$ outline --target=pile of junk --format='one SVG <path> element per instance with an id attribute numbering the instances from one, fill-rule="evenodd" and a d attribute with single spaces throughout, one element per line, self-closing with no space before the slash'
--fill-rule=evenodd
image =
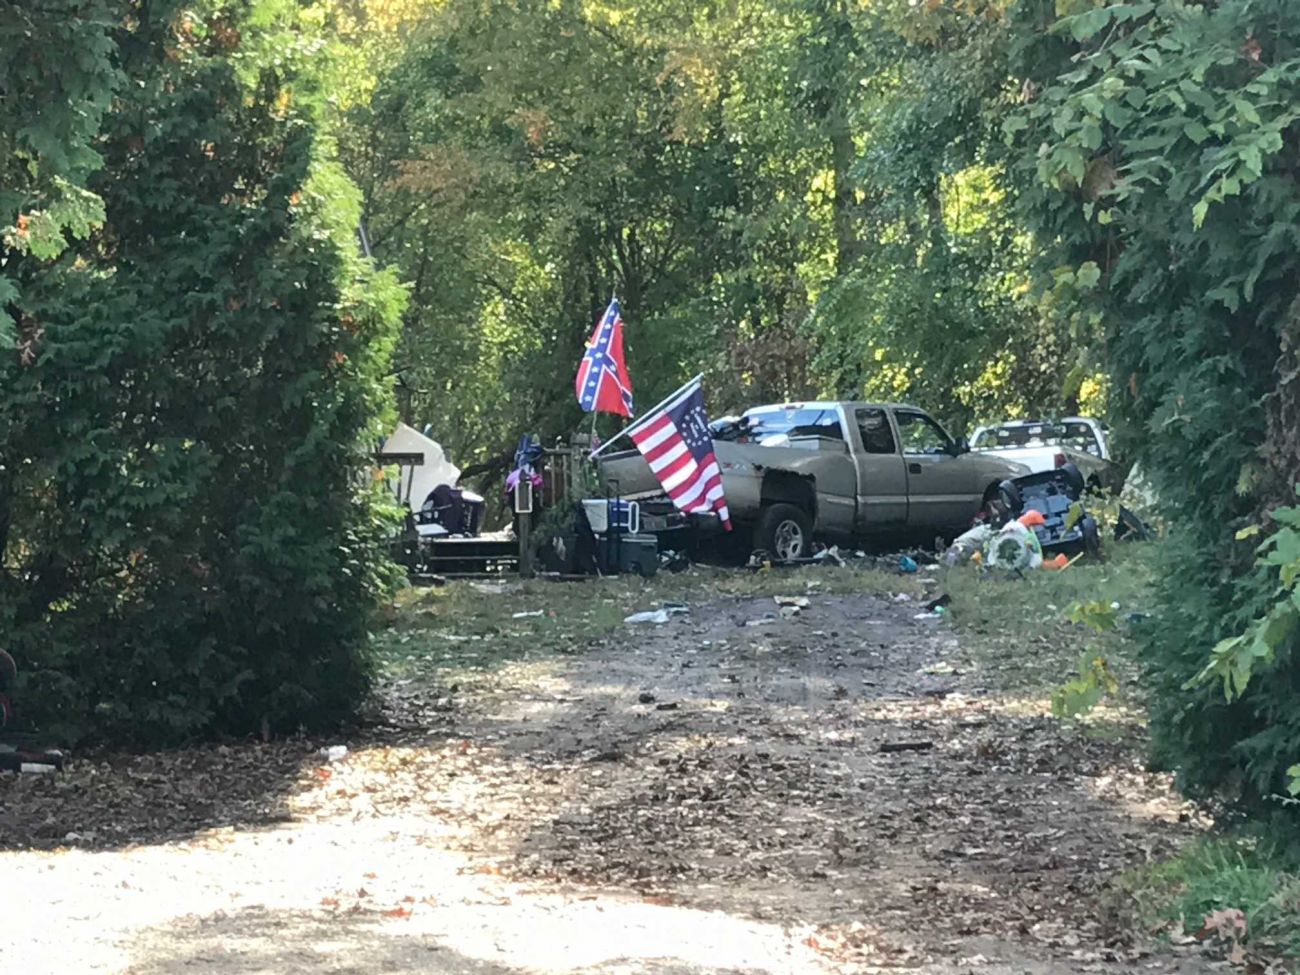
<path id="1" fill-rule="evenodd" d="M 1078 467 L 1068 463 L 1060 467 L 1003 481 L 999 486 L 994 518 L 978 524 L 954 540 L 943 558 L 947 565 L 970 562 L 1012 572 L 1034 569 L 1064 569 L 1084 556 L 1099 557 L 1103 544 L 1098 520 L 1085 507 L 1085 481 Z M 1116 540 L 1150 538 L 1153 530 L 1131 511 L 1121 505 Z"/>
<path id="2" fill-rule="evenodd" d="M 654 577 L 666 557 L 669 567 L 677 568 L 673 553 L 661 553 L 658 536 L 643 531 L 641 505 L 637 502 L 610 496 L 602 498 L 584 498 L 564 512 L 542 536 L 540 542 L 541 564 L 543 571 L 563 577 L 590 575 L 636 574 L 646 578 Z"/>
<path id="3" fill-rule="evenodd" d="M 419 536 L 427 538 L 443 536 L 475 537 L 480 534 L 486 502 L 480 495 L 458 486 L 461 472 L 447 457 L 440 444 L 429 437 L 427 429 L 422 433 L 405 424 L 400 424 L 384 444 L 379 457 L 402 458 L 403 476 L 399 485 L 399 499 L 410 509 L 412 522 Z"/>
<path id="4" fill-rule="evenodd" d="M 13 657 L 4 650 L 0 650 L 0 771 L 31 773 L 63 771 L 65 759 L 62 751 L 41 745 L 31 735 L 12 730 L 17 715 L 11 697 L 17 681 L 18 671 Z"/>

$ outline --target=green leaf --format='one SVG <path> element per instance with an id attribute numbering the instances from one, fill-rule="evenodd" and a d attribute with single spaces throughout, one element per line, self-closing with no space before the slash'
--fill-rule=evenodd
<path id="1" fill-rule="evenodd" d="M 1194 205 L 1192 213 L 1193 219 L 1193 225 L 1197 230 L 1202 227 L 1207 216 L 1210 204 L 1207 199 L 1203 198 Z"/>
<path id="2" fill-rule="evenodd" d="M 1009 138 L 1029 128 L 1030 124 L 1028 118 L 1022 113 L 1016 113 L 1011 115 L 1003 122 L 1002 129 L 1004 136 Z"/>
<path id="3" fill-rule="evenodd" d="M 1211 134 L 1207 128 L 1200 122 L 1193 120 L 1184 125 L 1183 130 L 1187 137 L 1199 145 L 1203 143 L 1210 138 Z"/>
<path id="4" fill-rule="evenodd" d="M 1088 261 L 1081 265 L 1076 274 L 1076 281 L 1079 287 L 1086 290 L 1095 288 L 1101 279 L 1101 271 L 1096 262 Z"/>
<path id="5" fill-rule="evenodd" d="M 1108 8 L 1099 8 L 1070 17 L 1067 22 L 1072 36 L 1075 41 L 1082 42 L 1094 36 L 1107 26 L 1112 16 L 1112 10 Z"/>

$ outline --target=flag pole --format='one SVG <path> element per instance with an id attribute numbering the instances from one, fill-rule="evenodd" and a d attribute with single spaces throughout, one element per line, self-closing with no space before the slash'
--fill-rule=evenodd
<path id="1" fill-rule="evenodd" d="M 604 443 L 596 450 L 591 453 L 590 459 L 594 459 L 606 450 L 611 445 L 640 427 L 689 388 L 703 380 L 703 373 L 696 376 L 680 387 L 649 411 L 644 414 L 641 419 L 627 426 L 612 438 Z"/>

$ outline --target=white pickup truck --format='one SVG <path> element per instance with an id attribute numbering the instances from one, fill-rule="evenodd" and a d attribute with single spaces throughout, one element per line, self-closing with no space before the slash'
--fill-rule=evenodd
<path id="1" fill-rule="evenodd" d="M 1068 417 L 1058 421 L 1018 420 L 978 427 L 971 438 L 971 450 L 999 457 L 1025 465 L 1035 473 L 1074 464 L 1083 476 L 1086 485 L 1093 489 L 1119 490 L 1121 486 L 1117 481 L 1121 473 L 1111 455 L 1106 426 L 1096 419 L 1084 417 Z"/>

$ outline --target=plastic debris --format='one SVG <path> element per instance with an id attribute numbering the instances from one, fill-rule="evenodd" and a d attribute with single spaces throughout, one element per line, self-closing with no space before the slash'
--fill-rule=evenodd
<path id="1" fill-rule="evenodd" d="M 319 752 L 321 756 L 331 763 L 342 759 L 347 755 L 349 750 L 347 746 L 339 744 L 321 748 Z"/>
<path id="2" fill-rule="evenodd" d="M 919 568 L 918 564 L 914 558 L 903 554 L 898 561 L 898 570 L 905 574 L 915 574 Z"/>
<path id="3" fill-rule="evenodd" d="M 631 615 L 625 618 L 624 623 L 633 625 L 648 624 L 658 625 L 668 623 L 670 616 L 669 610 L 664 609 L 642 612 Z"/>
<path id="4" fill-rule="evenodd" d="M 512 614 L 512 619 L 537 618 L 544 616 L 545 614 L 544 610 L 536 610 L 534 611 L 529 611 L 517 612 Z"/>

